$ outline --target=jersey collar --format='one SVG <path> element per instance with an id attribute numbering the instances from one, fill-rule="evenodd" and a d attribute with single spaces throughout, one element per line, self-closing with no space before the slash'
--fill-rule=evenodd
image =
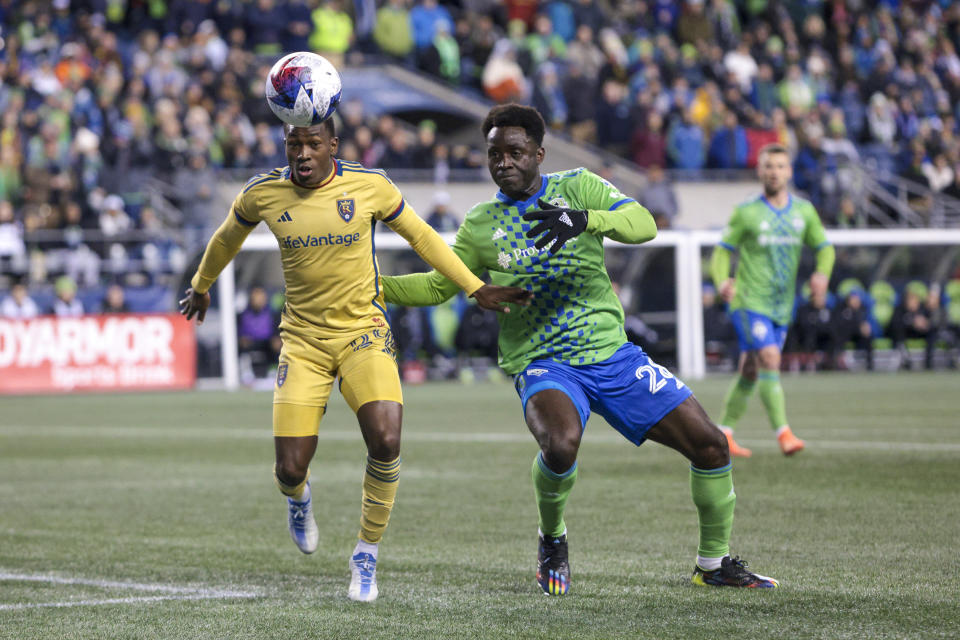
<path id="1" fill-rule="evenodd" d="M 538 199 L 542 197 L 545 192 L 547 184 L 547 176 L 541 176 L 541 185 L 539 190 L 534 194 L 525 200 L 514 200 L 502 192 L 502 190 L 497 191 L 496 198 L 508 206 L 515 206 L 524 209 L 536 204 Z"/>
<path id="2" fill-rule="evenodd" d="M 779 215 L 783 215 L 789 211 L 792 206 L 792 194 L 788 194 L 788 201 L 783 209 L 778 209 L 773 206 L 770 201 L 766 198 L 765 194 L 761 194 L 761 201 L 772 211 L 779 216 Z"/>

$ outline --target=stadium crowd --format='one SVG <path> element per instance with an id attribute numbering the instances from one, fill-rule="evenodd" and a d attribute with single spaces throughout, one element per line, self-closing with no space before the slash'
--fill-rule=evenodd
<path id="1" fill-rule="evenodd" d="M 516 100 L 536 105 L 553 129 L 633 161 L 649 173 L 651 188 L 639 198 L 668 221 L 677 206 L 666 168 L 677 178 L 707 169 L 741 169 L 753 166 L 758 148 L 768 142 L 782 142 L 792 151 L 797 188 L 812 197 L 828 226 L 865 226 L 865 216 L 845 194 L 846 166 L 871 162 L 876 169 L 944 194 L 960 196 L 960 55 L 960 5 L 946 0 L 809 0 L 785 3 L 775 0 L 628 0 L 621 2 L 581 0 L 344 1 L 338 0 L 0 0 L 0 269 L 37 286 L 66 275 L 95 309 L 111 283 L 151 285 L 183 273 L 186 249 L 201 243 L 220 211 L 213 211 L 217 170 L 273 167 L 284 164 L 281 132 L 262 97 L 263 80 L 272 61 L 284 51 L 314 50 L 341 64 L 388 59 L 435 76 L 461 90 L 498 101 Z M 346 101 L 340 112 L 341 156 L 373 166 L 429 169 L 441 183 L 453 169 L 483 167 L 486 158 L 479 149 L 447 142 L 429 119 L 411 127 L 389 115 L 369 116 L 358 101 Z"/>

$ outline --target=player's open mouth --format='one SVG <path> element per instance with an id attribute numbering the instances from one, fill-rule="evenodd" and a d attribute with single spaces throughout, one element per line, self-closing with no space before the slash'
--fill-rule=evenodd
<path id="1" fill-rule="evenodd" d="M 299 165 L 296 168 L 298 176 L 305 177 L 311 175 L 313 170 L 311 166 Z"/>

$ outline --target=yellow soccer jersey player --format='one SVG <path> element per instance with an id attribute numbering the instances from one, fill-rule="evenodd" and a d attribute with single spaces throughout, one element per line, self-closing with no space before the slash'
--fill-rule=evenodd
<path id="1" fill-rule="evenodd" d="M 385 326 L 386 317 L 374 247 L 374 223 L 383 221 L 405 238 L 427 258 L 438 259 L 457 276 L 460 287 L 471 294 L 483 284 L 478 278 L 444 254 L 427 226 L 404 201 L 400 192 L 383 171 L 364 168 L 361 164 L 333 159 L 331 174 L 315 187 L 300 186 L 291 180 L 289 166 L 256 176 L 247 183 L 235 200 L 224 226 L 232 228 L 230 233 L 242 236 L 260 222 L 265 223 L 277 239 L 285 277 L 286 303 L 280 328 L 301 331 L 319 337 L 338 337 L 360 330 Z M 219 264 L 202 264 L 193 283 L 195 289 L 207 290 L 217 275 L 208 271 Z"/>
<path id="2" fill-rule="evenodd" d="M 347 596 L 357 601 L 373 601 L 378 594 L 375 572 L 379 545 L 392 509 L 399 475 L 402 397 L 374 247 L 374 225 L 381 220 L 406 239 L 422 258 L 476 299 L 485 308 L 509 312 L 504 303 L 528 304 L 530 294 L 518 288 L 485 285 L 471 272 L 433 230 L 419 218 L 384 172 L 334 158 L 338 143 L 332 121 L 309 127 L 287 128 L 285 148 L 289 166 L 256 176 L 245 185 L 222 224 L 211 238 L 185 298 L 180 301 L 182 314 L 202 322 L 210 302 L 209 288 L 255 226 L 263 221 L 276 237 L 280 250 L 286 290 L 286 303 L 280 324 L 282 348 L 274 394 L 275 480 L 288 501 L 288 528 L 295 543 L 303 553 L 312 553 L 318 545 L 318 530 L 313 516 L 308 467 L 317 447 L 317 430 L 335 379 L 340 378 L 340 389 L 357 416 L 368 453 L 363 483 L 359 540 L 350 558 L 351 580 Z"/>

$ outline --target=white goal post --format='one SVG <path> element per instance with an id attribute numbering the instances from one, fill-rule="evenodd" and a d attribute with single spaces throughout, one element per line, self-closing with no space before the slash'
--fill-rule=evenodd
<path id="1" fill-rule="evenodd" d="M 677 341 L 678 374 L 687 379 L 698 379 L 704 377 L 706 372 L 702 299 L 701 295 L 702 283 L 701 256 L 702 248 L 715 245 L 720 240 L 721 232 L 704 230 L 668 230 L 660 232 L 657 238 L 639 247 L 673 247 L 676 277 Z M 827 230 L 827 239 L 836 246 L 960 246 L 960 229 L 869 229 L 865 230 Z M 224 270 L 218 280 L 220 306 L 222 377 L 224 387 L 231 390 L 240 387 L 236 327 L 236 292 L 234 267 L 232 261 Z M 277 242 L 271 233 L 252 233 L 243 244 L 242 251 L 278 251 Z M 376 240 L 377 250 L 393 250 L 410 248 L 405 239 L 394 234 L 378 234 Z M 448 243 L 453 243 L 454 233 L 441 234 Z M 627 246 L 607 239 L 610 246 Z"/>

